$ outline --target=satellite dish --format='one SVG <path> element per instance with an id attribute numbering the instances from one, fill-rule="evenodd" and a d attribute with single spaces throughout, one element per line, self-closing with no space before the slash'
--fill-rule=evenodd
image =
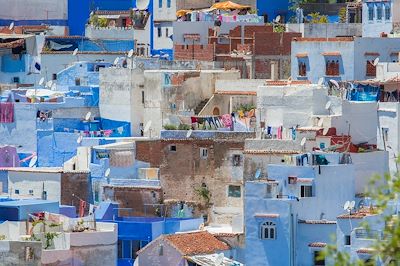
<path id="1" fill-rule="evenodd" d="M 325 106 L 325 109 L 328 110 L 331 108 L 331 101 L 328 101 Z"/>
<path id="2" fill-rule="evenodd" d="M 323 123 L 324 121 L 322 117 L 318 122 L 318 127 L 322 127 L 323 125 Z"/>
<path id="3" fill-rule="evenodd" d="M 330 128 L 324 128 L 323 131 L 323 135 L 326 135 L 328 133 L 329 129 Z"/>
<path id="4" fill-rule="evenodd" d="M 224 255 L 223 253 L 219 253 L 216 258 L 215 261 L 215 265 L 217 266 L 221 266 L 223 263 Z"/>
<path id="5" fill-rule="evenodd" d="M 376 66 L 378 65 L 380 59 L 379 58 L 378 56 L 373 62 L 373 65 Z"/>
<path id="6" fill-rule="evenodd" d="M 336 87 L 339 88 L 340 87 L 337 81 L 332 79 L 330 80 L 329 80 L 331 84 L 332 84 Z"/>
<path id="7" fill-rule="evenodd" d="M 257 170 L 255 174 L 255 179 L 259 179 L 261 175 L 261 169 L 257 169 Z"/>
<path id="8" fill-rule="evenodd" d="M 9 26 L 9 30 L 12 31 L 14 28 L 14 24 L 15 26 L 14 22 L 11 22 Z"/>
<path id="9" fill-rule="evenodd" d="M 29 167 L 32 168 L 36 166 L 37 158 L 37 156 L 33 156 L 29 163 Z"/>
<path id="10" fill-rule="evenodd" d="M 301 145 L 303 148 L 305 144 L 307 139 L 304 137 L 303 137 L 300 144 L 301 144 Z"/>
<path id="11" fill-rule="evenodd" d="M 322 86 L 324 81 L 324 78 L 320 77 L 322 78 L 319 78 L 318 83 L 319 86 Z"/>
<path id="12" fill-rule="evenodd" d="M 186 136 L 188 138 L 190 138 L 193 131 L 192 130 L 191 128 L 187 133 Z"/>
<path id="13" fill-rule="evenodd" d="M 346 201 L 344 205 L 343 209 L 347 211 L 348 209 L 349 211 L 350 201 Z"/>
<path id="14" fill-rule="evenodd" d="M 76 56 L 78 52 L 78 48 L 75 48 L 73 52 L 73 56 Z"/>
<path id="15" fill-rule="evenodd" d="M 292 77 L 291 76 L 286 80 L 291 81 L 292 81 Z"/>
<path id="16" fill-rule="evenodd" d="M 51 88 L 53 84 L 53 81 L 51 80 L 46 83 L 46 87 Z"/>
<path id="17" fill-rule="evenodd" d="M 53 83 L 51 87 L 51 90 L 55 91 L 57 86 L 56 87 L 56 83 Z"/>
<path id="18" fill-rule="evenodd" d="M 82 140 L 83 140 L 83 136 L 81 135 L 80 135 L 77 140 L 77 144 L 81 144 Z"/>
<path id="19" fill-rule="evenodd" d="M 115 59 L 113 63 L 113 65 L 117 65 L 119 61 L 119 57 L 115 58 Z"/>
<path id="20" fill-rule="evenodd" d="M 110 174 L 111 169 L 109 168 L 107 168 L 104 175 L 106 176 L 104 177 L 108 177 Z"/>
<path id="21" fill-rule="evenodd" d="M 279 15 L 275 18 L 275 22 L 278 23 L 280 22 L 281 18 L 281 16 Z"/>
<path id="22" fill-rule="evenodd" d="M 86 114 L 85 119 L 87 121 L 89 121 L 91 116 L 91 112 L 90 111 Z"/>
<path id="23" fill-rule="evenodd" d="M 132 57 L 134 52 L 132 48 L 131 50 L 129 50 L 128 54 L 128 58 L 131 58 Z"/>
<path id="24" fill-rule="evenodd" d="M 39 84 L 41 86 L 42 86 L 45 80 L 43 76 L 39 81 L 38 85 Z"/>
<path id="25" fill-rule="evenodd" d="M 150 0 L 136 0 L 136 8 L 140 9 L 138 10 L 143 10 L 147 9 L 149 4 Z"/>
<path id="26" fill-rule="evenodd" d="M 90 13 L 90 17 L 94 15 L 94 12 L 92 10 Z"/>
<path id="27" fill-rule="evenodd" d="M 351 201 L 349 207 L 351 209 L 353 209 L 355 206 L 355 201 Z"/>
<path id="28" fill-rule="evenodd" d="M 151 120 L 147 122 L 144 129 L 144 132 L 148 132 L 151 126 L 152 122 Z"/>

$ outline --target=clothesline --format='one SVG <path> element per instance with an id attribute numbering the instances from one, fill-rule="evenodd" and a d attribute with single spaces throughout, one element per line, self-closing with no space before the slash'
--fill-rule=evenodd
<path id="1" fill-rule="evenodd" d="M 113 133 L 117 133 L 122 134 L 122 131 L 123 133 L 125 127 L 129 125 L 125 125 L 113 129 L 97 130 L 89 131 L 91 130 L 80 130 L 68 128 L 63 128 L 64 130 L 64 132 L 74 133 L 78 133 L 82 135 L 89 136 L 104 136 L 108 137 Z"/>

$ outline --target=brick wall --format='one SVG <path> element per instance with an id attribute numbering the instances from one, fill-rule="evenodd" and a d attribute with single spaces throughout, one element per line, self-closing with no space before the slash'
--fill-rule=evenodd
<path id="1" fill-rule="evenodd" d="M 137 141 L 136 144 L 136 159 L 142 161 L 150 163 L 150 167 L 154 167 L 157 168 L 160 166 L 161 162 L 161 157 L 162 153 L 160 152 L 161 148 L 161 142 L 158 140 L 148 140 L 146 141 Z"/>
<path id="2" fill-rule="evenodd" d="M 61 200 L 60 204 L 67 205 L 71 205 L 75 206 L 78 211 L 79 207 L 79 199 L 76 198 L 77 197 L 89 202 L 90 196 L 89 192 L 90 192 L 90 173 L 72 172 L 65 172 L 61 174 Z M 77 196 L 75 198 L 73 195 L 73 194 Z"/>
<path id="3" fill-rule="evenodd" d="M 130 208 L 133 210 L 131 212 L 127 210 L 120 210 L 118 215 L 127 216 L 157 216 L 157 206 L 145 206 L 145 204 L 157 204 L 162 202 L 163 197 L 161 188 L 128 187 L 105 186 L 103 191 L 106 198 L 113 200 L 119 203 L 119 208 Z"/>
<path id="4" fill-rule="evenodd" d="M 200 45 L 194 44 L 196 45 L 174 45 L 174 58 L 177 60 L 191 60 L 193 59 L 203 61 L 213 61 L 214 59 L 214 45 L 211 44 L 207 45 Z"/>

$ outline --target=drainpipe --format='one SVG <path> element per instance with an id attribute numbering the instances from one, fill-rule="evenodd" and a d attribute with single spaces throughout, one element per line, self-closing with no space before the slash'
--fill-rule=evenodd
<path id="1" fill-rule="evenodd" d="M 295 244 L 294 235 L 294 218 L 292 210 L 292 204 L 290 204 L 290 261 L 289 265 L 291 266 L 295 266 L 294 259 L 294 242 Z"/>

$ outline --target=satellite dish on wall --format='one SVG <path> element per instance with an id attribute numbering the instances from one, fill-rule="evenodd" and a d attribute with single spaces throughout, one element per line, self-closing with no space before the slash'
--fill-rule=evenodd
<path id="1" fill-rule="evenodd" d="M 140 10 L 144 10 L 148 8 L 150 0 L 136 0 L 136 7 Z"/>
<path id="2" fill-rule="evenodd" d="M 281 16 L 279 15 L 275 18 L 275 22 L 278 23 L 280 22 L 281 18 Z"/>
<path id="3" fill-rule="evenodd" d="M 108 177 L 110 174 L 111 169 L 109 168 L 107 168 L 105 172 L 105 177 Z"/>
<path id="4" fill-rule="evenodd" d="M 302 137 L 301 143 L 300 143 L 303 148 L 305 144 L 307 139 L 304 137 L 303 139 Z"/>
<path id="5" fill-rule="evenodd" d="M 51 88 L 53 84 L 53 81 L 51 80 L 46 83 L 46 87 Z"/>
<path id="6" fill-rule="evenodd" d="M 324 81 L 324 78 L 320 77 L 322 78 L 319 78 L 318 83 L 319 86 L 322 86 Z"/>
<path id="7" fill-rule="evenodd" d="M 76 56 L 78 52 L 78 48 L 75 48 L 73 52 L 73 56 Z"/>
<path id="8" fill-rule="evenodd" d="M 255 179 L 259 179 L 261 175 L 261 169 L 257 169 L 257 170 L 255 174 Z"/>
<path id="9" fill-rule="evenodd" d="M 14 24 L 15 26 L 14 22 L 11 22 L 9 26 L 9 30 L 12 31 L 14 28 Z"/>
<path id="10" fill-rule="evenodd" d="M 131 50 L 129 50 L 128 54 L 128 58 L 131 58 L 132 57 L 134 52 L 132 48 Z"/>
<path id="11" fill-rule="evenodd" d="M 77 140 L 77 144 L 81 144 L 82 140 L 83 140 L 83 136 L 81 135 L 80 135 Z"/>
<path id="12" fill-rule="evenodd" d="M 148 132 L 151 126 L 152 122 L 151 120 L 147 122 L 144 129 L 144 132 Z"/>
<path id="13" fill-rule="evenodd" d="M 379 58 L 378 56 L 373 62 L 373 65 L 376 66 L 378 65 L 380 59 Z"/>
<path id="14" fill-rule="evenodd" d="M 348 209 L 349 211 L 350 201 L 346 201 L 344 205 L 343 209 L 347 211 Z"/>
<path id="15" fill-rule="evenodd" d="M 55 83 L 53 83 L 51 87 L 51 90 L 55 91 L 57 87 Z"/>
<path id="16" fill-rule="evenodd" d="M 339 88 L 340 87 L 337 81 L 332 79 L 330 80 L 329 80 L 331 84 L 332 84 L 337 88 Z"/>
<path id="17" fill-rule="evenodd" d="M 39 84 L 41 87 L 43 85 L 45 80 L 43 76 L 39 81 L 38 85 Z"/>
<path id="18" fill-rule="evenodd" d="M 91 112 L 90 111 L 86 114 L 85 119 L 87 121 L 89 121 L 91 116 Z"/>
<path id="19" fill-rule="evenodd" d="M 216 266 L 220 266 L 223 265 L 224 254 L 223 253 L 219 253 L 216 258 L 215 260 L 215 264 Z"/>
<path id="20" fill-rule="evenodd" d="M 349 205 L 350 210 L 354 208 L 355 206 L 355 201 L 351 201 Z"/>
<path id="21" fill-rule="evenodd" d="M 191 128 L 187 133 L 186 136 L 188 138 L 190 138 L 193 131 Z"/>
<path id="22" fill-rule="evenodd" d="M 331 101 L 328 101 L 325 106 L 325 109 L 328 110 L 331 108 L 331 103 L 332 105 Z"/>
<path id="23" fill-rule="evenodd" d="M 119 57 L 115 58 L 115 59 L 113 63 L 113 65 L 117 65 L 119 61 Z"/>
<path id="24" fill-rule="evenodd" d="M 32 157 L 32 158 L 29 163 L 29 167 L 32 168 L 36 166 L 37 158 L 37 156 L 36 156 Z"/>
<path id="25" fill-rule="evenodd" d="M 324 128 L 323 131 L 323 135 L 326 135 L 328 133 L 329 129 L 330 128 Z"/>
<path id="26" fill-rule="evenodd" d="M 318 127 L 322 127 L 323 125 L 323 123 L 324 121 L 322 117 L 318 122 Z"/>

